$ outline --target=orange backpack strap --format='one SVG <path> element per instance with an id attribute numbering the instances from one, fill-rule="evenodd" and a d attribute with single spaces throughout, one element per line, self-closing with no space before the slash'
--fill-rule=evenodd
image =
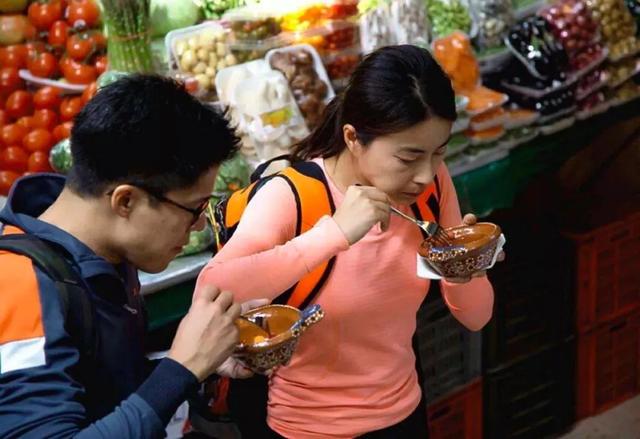
<path id="1" fill-rule="evenodd" d="M 269 178 L 253 182 L 248 186 L 232 193 L 229 197 L 224 199 L 215 206 L 215 211 L 210 213 L 210 218 L 214 231 L 218 251 L 229 240 L 235 231 L 239 223 L 243 213 L 250 200 L 257 191 Z"/>
<path id="2" fill-rule="evenodd" d="M 321 168 L 315 162 L 297 162 L 277 175 L 286 180 L 295 196 L 298 216 L 296 224 L 296 236 L 310 230 L 325 215 L 332 215 L 335 211 L 335 207 L 327 181 Z M 302 309 L 308 305 L 323 286 L 331 271 L 335 261 L 335 257 L 322 263 L 286 292 L 276 299 L 274 303 L 284 303 Z"/>
<path id="3" fill-rule="evenodd" d="M 309 230 L 325 215 L 333 215 L 335 207 L 327 181 L 321 168 L 315 162 L 296 162 L 289 167 L 274 175 L 258 179 L 245 188 L 238 190 L 222 201 L 215 208 L 213 225 L 219 250 L 229 240 L 235 231 L 250 200 L 261 187 L 272 178 L 281 177 L 287 182 L 291 189 L 295 199 L 297 215 L 295 237 Z M 297 284 L 274 300 L 274 303 L 285 303 L 301 309 L 305 307 L 310 303 L 321 288 L 329 275 L 334 263 L 334 257 L 319 266 L 300 280 Z"/>
<path id="4" fill-rule="evenodd" d="M 411 206 L 412 211 L 417 218 L 424 221 L 439 222 L 440 218 L 440 207 L 439 203 L 441 195 L 440 189 L 440 185 L 437 174 L 433 181 Z M 422 234 L 426 236 L 424 230 Z"/>

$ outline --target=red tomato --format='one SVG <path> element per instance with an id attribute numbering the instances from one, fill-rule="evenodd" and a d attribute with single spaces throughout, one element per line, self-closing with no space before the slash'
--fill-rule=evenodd
<path id="1" fill-rule="evenodd" d="M 4 196 L 8 195 L 9 191 L 13 184 L 15 180 L 16 180 L 21 176 L 17 173 L 12 171 L 2 170 L 4 171 L 0 171 L 0 195 L 4 195 Z"/>
<path id="2" fill-rule="evenodd" d="M 68 2 L 67 17 L 67 21 L 69 25 L 78 28 L 91 28 L 98 24 L 100 16 L 100 11 L 96 3 L 92 0 L 71 0 Z"/>
<path id="3" fill-rule="evenodd" d="M 27 19 L 27 24 L 25 25 L 24 32 L 25 40 L 28 41 L 35 40 L 38 36 L 38 31 L 34 25 L 30 22 Z"/>
<path id="4" fill-rule="evenodd" d="M 58 73 L 58 63 L 56 57 L 52 54 L 48 52 L 43 52 L 34 57 L 30 57 L 27 63 L 28 69 L 33 76 L 44 78 L 53 78 Z"/>
<path id="5" fill-rule="evenodd" d="M 21 117 L 26 116 L 31 114 L 33 109 L 32 102 L 32 97 L 30 93 L 24 90 L 17 90 L 10 94 L 6 102 L 5 107 L 6 111 L 9 116 L 17 119 Z"/>
<path id="6" fill-rule="evenodd" d="M 15 124 L 4 125 L 0 131 L 0 137 L 4 145 L 8 146 L 13 145 L 22 145 L 22 139 L 28 134 L 28 130 L 22 126 Z"/>
<path id="7" fill-rule="evenodd" d="M 197 93 L 197 92 L 199 88 L 198 81 L 194 79 L 196 78 L 191 77 L 187 77 L 184 82 L 185 88 L 188 93 L 193 94 Z"/>
<path id="8" fill-rule="evenodd" d="M 65 48 L 68 37 L 69 29 L 67 22 L 63 20 L 58 20 L 53 24 L 49 30 L 48 35 L 48 42 L 52 47 L 57 48 Z"/>
<path id="9" fill-rule="evenodd" d="M 31 172 L 52 172 L 52 170 L 49 161 L 49 156 L 47 152 L 41 151 L 37 151 L 32 153 L 29 157 L 28 162 L 28 171 Z"/>
<path id="10" fill-rule="evenodd" d="M 59 108 L 61 101 L 61 90 L 57 88 L 49 86 L 45 86 L 36 91 L 33 97 L 33 101 L 35 109 L 49 109 L 56 110 Z"/>
<path id="11" fill-rule="evenodd" d="M 95 31 L 90 34 L 90 37 L 92 40 L 96 51 L 102 51 L 106 50 L 107 46 L 107 40 L 103 33 L 99 31 Z"/>
<path id="12" fill-rule="evenodd" d="M 0 129 L 5 126 L 8 122 L 8 117 L 5 110 L 0 110 Z"/>
<path id="13" fill-rule="evenodd" d="M 35 111 L 33 115 L 33 124 L 35 128 L 42 128 L 51 131 L 55 128 L 58 122 L 58 116 L 56 112 L 50 109 L 41 109 Z"/>
<path id="14" fill-rule="evenodd" d="M 73 61 L 71 58 L 65 55 L 65 56 L 60 59 L 59 62 L 59 67 L 61 72 L 64 77 L 65 73 L 66 72 L 67 72 L 70 66 Z"/>
<path id="15" fill-rule="evenodd" d="M 36 128 L 26 135 L 23 139 L 23 146 L 27 151 L 32 153 L 36 151 L 49 151 L 53 145 L 54 141 L 52 134 L 48 130 L 40 128 Z"/>
<path id="16" fill-rule="evenodd" d="M 63 4 L 58 0 L 51 0 L 45 3 L 44 2 L 34 1 L 29 7 L 27 13 L 30 22 L 40 31 L 46 31 L 51 28 L 54 22 L 61 19 L 63 16 Z"/>
<path id="17" fill-rule="evenodd" d="M 89 84 L 97 79 L 97 72 L 95 67 L 80 63 L 72 59 L 68 58 L 61 62 L 61 69 L 64 77 L 69 83 L 76 84 Z"/>
<path id="18" fill-rule="evenodd" d="M 16 121 L 16 124 L 24 128 L 28 131 L 30 131 L 34 128 L 35 128 L 33 116 L 23 116 Z"/>
<path id="19" fill-rule="evenodd" d="M 60 106 L 60 110 L 59 112 L 62 120 L 66 122 L 72 120 L 81 110 L 83 106 L 83 102 L 81 97 L 73 97 L 69 98 L 64 98 Z"/>
<path id="20" fill-rule="evenodd" d="M 102 55 L 95 58 L 97 59 L 94 62 L 94 66 L 96 69 L 97 74 L 100 75 L 106 71 L 108 67 L 108 60 L 106 56 Z"/>
<path id="21" fill-rule="evenodd" d="M 30 156 L 21 148 L 16 146 L 10 146 L 2 151 L 0 154 L 2 163 L 5 170 L 9 170 L 21 173 L 27 170 L 28 157 Z"/>
<path id="22" fill-rule="evenodd" d="M 6 67 L 1 69 L 0 70 L 0 95 L 5 96 L 9 95 L 15 91 L 24 88 L 24 82 L 20 77 L 17 69 L 13 67 Z"/>
<path id="23" fill-rule="evenodd" d="M 94 80 L 94 82 L 90 83 L 84 91 L 81 96 L 84 104 L 86 105 L 86 104 L 97 92 L 97 84 Z"/>
<path id="24" fill-rule="evenodd" d="M 25 44 L 25 67 L 26 65 L 26 60 L 39 54 L 46 51 L 47 48 L 44 42 L 40 41 L 32 41 Z"/>
<path id="25" fill-rule="evenodd" d="M 66 50 L 67 55 L 77 61 L 86 61 L 96 48 L 93 39 L 86 33 L 84 34 L 76 34 L 67 39 Z"/>
<path id="26" fill-rule="evenodd" d="M 12 67 L 18 69 L 26 67 L 26 63 L 28 50 L 26 45 L 17 44 L 0 48 L 0 67 Z"/>
<path id="27" fill-rule="evenodd" d="M 64 139 L 69 138 L 71 134 L 71 130 L 73 126 L 73 121 L 67 121 L 55 127 L 52 132 L 54 139 L 56 143 Z"/>

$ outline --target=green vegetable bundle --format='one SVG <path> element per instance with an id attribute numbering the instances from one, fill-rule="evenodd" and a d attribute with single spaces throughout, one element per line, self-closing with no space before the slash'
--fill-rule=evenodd
<path id="1" fill-rule="evenodd" d="M 141 73 L 153 72 L 152 57 L 150 43 L 151 39 L 150 18 L 150 0 L 102 0 L 104 20 L 108 38 L 108 54 L 110 69 L 126 72 Z"/>

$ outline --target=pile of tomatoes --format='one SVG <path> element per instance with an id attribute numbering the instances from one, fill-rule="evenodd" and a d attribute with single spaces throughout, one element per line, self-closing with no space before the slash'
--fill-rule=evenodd
<path id="1" fill-rule="evenodd" d="M 74 118 L 96 92 L 96 77 L 106 69 L 106 42 L 102 33 L 95 28 L 99 23 L 100 15 L 95 0 L 33 0 L 25 12 L 33 30 L 24 33 L 27 41 L 0 47 L 0 195 L 6 195 L 15 180 L 25 174 L 50 171 L 49 152 L 57 142 L 69 137 Z M 67 95 L 59 88 L 48 86 L 39 88 L 24 82 L 19 73 L 20 69 L 28 69 L 33 76 L 52 79 L 63 78 L 70 83 L 88 85 L 82 95 Z"/>
<path id="2" fill-rule="evenodd" d="M 18 64 L 13 67 L 27 68 L 32 75 L 37 77 L 54 79 L 62 77 L 68 82 L 74 84 L 88 84 L 94 81 L 98 75 L 106 70 L 106 39 L 103 34 L 97 27 L 100 23 L 100 9 L 94 0 L 36 0 L 29 5 L 27 12 L 28 19 L 35 29 L 35 38 L 27 42 L 23 51 L 25 58 L 16 60 Z"/>
<path id="3" fill-rule="evenodd" d="M 49 86 L 42 87 L 33 92 L 20 88 L 10 93 L 4 102 L 4 108 L 0 110 L 0 195 L 6 195 L 14 181 L 22 175 L 38 172 L 50 172 L 49 155 L 51 148 L 59 141 L 69 137 L 74 117 L 79 113 L 86 103 L 96 93 L 96 82 L 87 87 L 82 95 L 66 95 L 59 89 Z M 6 72 L 8 68 L 2 68 L 0 72 L 0 83 Z"/>

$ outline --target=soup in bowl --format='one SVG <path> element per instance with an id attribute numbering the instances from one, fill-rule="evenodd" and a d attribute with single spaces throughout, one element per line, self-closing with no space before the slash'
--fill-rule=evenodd
<path id="1" fill-rule="evenodd" d="M 445 247 L 436 243 L 430 238 L 423 241 L 419 247 L 418 252 L 435 272 L 445 278 L 464 278 L 487 269 L 493 264 L 501 234 L 500 227 L 492 223 L 478 223 L 474 225 L 449 228 L 445 230 L 452 244 Z"/>
<path id="2" fill-rule="evenodd" d="M 242 315 L 242 318 L 235 320 L 240 333 L 240 341 L 235 351 L 235 355 L 241 358 L 248 368 L 258 373 L 263 373 L 275 367 L 288 364 L 294 352 L 300 337 L 305 330 L 319 321 L 324 317 L 324 313 L 320 305 L 313 305 L 302 311 L 294 307 L 286 305 L 277 305 L 273 304 L 254 309 Z"/>

